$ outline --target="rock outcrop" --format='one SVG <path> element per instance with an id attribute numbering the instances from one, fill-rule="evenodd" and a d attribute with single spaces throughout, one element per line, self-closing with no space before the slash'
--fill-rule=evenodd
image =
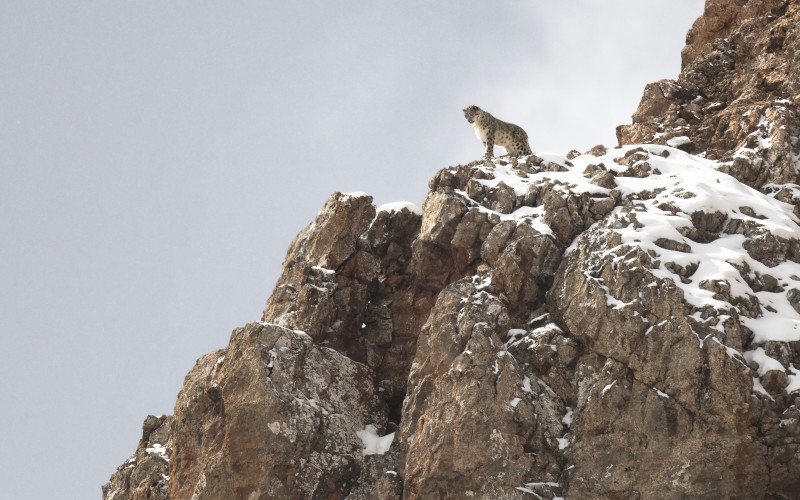
<path id="1" fill-rule="evenodd" d="M 169 499 L 168 488 L 170 483 L 169 470 L 169 459 L 174 447 L 171 432 L 171 426 L 172 416 L 151 416 L 146 417 L 143 426 L 143 432 L 142 437 L 134 455 L 119 467 L 107 484 L 102 487 L 103 498 L 109 500 L 119 500 L 123 499 L 138 500 L 165 500 Z"/>
<path id="2" fill-rule="evenodd" d="M 800 8 L 795 2 L 711 0 L 688 35 L 680 78 L 649 85 L 630 125 L 619 127 L 620 147 L 595 147 L 590 152 L 495 159 L 447 168 L 435 174 L 421 211 L 409 203 L 375 207 L 369 195 L 334 193 L 317 217 L 291 244 L 279 279 L 259 321 L 234 331 L 227 348 L 202 357 L 186 378 L 172 417 L 148 417 L 137 453 L 117 470 L 103 490 L 105 499 L 428 498 L 799 498 L 800 482 L 800 124 L 797 117 Z"/>
<path id="3" fill-rule="evenodd" d="M 796 190 L 800 179 L 796 162 L 800 149 L 797 138 L 800 133 L 800 119 L 797 106 L 800 101 L 800 24 L 800 6 L 797 2 L 782 0 L 745 1 L 741 0 L 708 0 L 703 14 L 690 30 L 682 54 L 682 70 L 678 80 L 663 80 L 648 85 L 631 124 L 618 127 L 617 134 L 620 144 L 653 143 L 670 145 L 721 162 L 719 168 L 752 187 L 772 194 L 782 201 L 800 206 L 800 193 Z"/>
<path id="4" fill-rule="evenodd" d="M 363 445 L 357 434 L 370 424 L 384 431 L 387 425 L 386 405 L 378 398 L 370 369 L 331 349 L 319 346 L 307 334 L 267 323 L 255 323 L 234 331 L 228 349 L 202 357 L 187 377 L 177 402 L 172 428 L 173 451 L 171 456 L 170 497 L 194 499 L 324 497 L 355 489 L 357 484 L 368 484 L 374 480 L 361 452 Z"/>

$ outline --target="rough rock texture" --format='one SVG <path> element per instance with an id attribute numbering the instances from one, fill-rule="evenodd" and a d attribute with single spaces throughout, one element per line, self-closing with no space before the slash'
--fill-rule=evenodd
<path id="1" fill-rule="evenodd" d="M 103 498 L 109 500 L 129 499 L 134 500 L 165 500 L 169 498 L 168 491 L 170 482 L 168 466 L 170 454 L 173 447 L 170 430 L 172 417 L 151 415 L 146 418 L 143 425 L 142 437 L 134 455 L 118 468 L 108 483 L 102 487 Z"/>
<path id="2" fill-rule="evenodd" d="M 546 176 L 548 172 L 563 172 L 569 170 L 567 159 L 530 157 L 525 162 L 485 164 L 479 162 L 441 171 L 432 181 L 416 251 L 438 244 L 436 256 L 450 267 L 446 279 L 452 281 L 441 293 L 419 337 L 402 416 L 401 433 L 406 498 L 461 498 L 472 496 L 487 498 L 520 498 L 535 493 L 552 497 L 560 492 L 559 478 L 564 461 L 558 441 L 564 434 L 565 400 L 555 390 L 570 393 L 563 373 L 548 373 L 551 364 L 567 370 L 577 352 L 556 326 L 531 333 L 525 327 L 533 323 L 546 323 L 545 292 L 552 281 L 567 242 L 614 208 L 616 193 L 592 193 L 571 189 L 570 183 Z M 534 353 L 542 334 L 548 336 L 543 352 Z M 563 352 L 553 353 L 550 344 L 563 346 Z"/>
<path id="3" fill-rule="evenodd" d="M 800 8 L 796 2 L 711 0 L 688 35 L 680 78 L 649 85 L 631 124 L 619 127 L 620 148 L 598 146 L 587 152 L 487 160 L 443 169 L 432 178 L 421 212 L 409 203 L 375 207 L 368 195 L 334 193 L 316 218 L 291 244 L 278 282 L 259 321 L 234 331 L 227 348 L 202 357 L 186 378 L 172 417 L 147 417 L 140 446 L 103 487 L 104 498 L 241 499 L 293 498 L 408 499 L 449 498 L 800 498 L 800 131 L 795 103 L 800 99 Z"/>
<path id="4" fill-rule="evenodd" d="M 620 144 L 650 143 L 667 144 L 722 162 L 720 168 L 742 182 L 795 205 L 796 214 L 800 214 L 800 194 L 797 190 L 800 174 L 796 166 L 800 147 L 797 138 L 800 133 L 800 119 L 797 106 L 800 101 L 800 3 L 784 0 L 708 0 L 704 12 L 687 35 L 687 43 L 682 53 L 682 70 L 678 80 L 663 80 L 648 85 L 631 124 L 618 127 L 617 134 Z"/>
<path id="5" fill-rule="evenodd" d="M 570 254 L 551 291 L 552 310 L 557 312 L 557 321 L 605 362 L 594 364 L 596 381 L 577 403 L 570 454 L 576 467 L 569 472 L 569 492 L 577 498 L 636 494 L 643 498 L 692 496 L 703 497 L 743 495 L 755 499 L 764 488 L 758 480 L 766 475 L 764 462 L 751 459 L 764 452 L 753 441 L 754 434 L 747 424 L 752 380 L 749 369 L 741 360 L 727 354 L 728 345 L 742 349 L 738 325 L 728 325 L 725 337 L 704 331 L 700 340 L 690 306 L 685 303 L 681 289 L 651 273 L 653 257 L 639 247 L 624 247 L 613 228 L 636 223 L 635 204 L 628 205 L 580 237 L 577 251 Z M 625 305 L 609 307 L 608 296 L 618 299 Z"/>
<path id="6" fill-rule="evenodd" d="M 244 498 L 337 497 L 360 481 L 369 481 L 370 470 L 361 453 L 363 446 L 356 434 L 369 423 L 384 430 L 387 423 L 385 406 L 377 396 L 370 369 L 333 350 L 316 345 L 308 335 L 271 324 L 253 323 L 233 332 L 228 349 L 202 357 L 189 374 L 177 401 L 172 430 L 173 448 L 171 466 L 170 497 L 203 499 Z"/>
<path id="7" fill-rule="evenodd" d="M 411 276 L 411 244 L 420 232 L 420 214 L 408 209 L 376 211 L 369 196 L 334 193 L 315 221 L 298 235 L 290 247 L 277 285 L 265 308 L 263 320 L 306 332 L 317 344 L 341 351 L 352 359 L 365 364 L 375 371 L 383 398 L 388 403 L 395 422 L 399 422 L 399 411 L 405 391 L 408 368 L 414 354 L 417 334 L 433 304 L 433 297 L 438 289 L 417 287 Z"/>

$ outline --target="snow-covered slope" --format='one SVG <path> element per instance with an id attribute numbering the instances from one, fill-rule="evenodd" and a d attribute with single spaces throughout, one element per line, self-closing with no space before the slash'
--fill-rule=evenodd
<path id="1" fill-rule="evenodd" d="M 619 244 L 605 251 L 614 254 L 614 263 L 623 266 L 627 265 L 625 248 L 638 247 L 652 257 L 650 272 L 656 277 L 674 282 L 682 291 L 687 305 L 693 309 L 696 320 L 723 332 L 727 322 L 736 320 L 751 333 L 749 348 L 740 354 L 750 362 L 756 362 L 762 375 L 769 370 L 779 369 L 788 375 L 790 388 L 800 389 L 796 366 L 783 366 L 757 346 L 771 341 L 800 342 L 800 226 L 791 206 L 745 185 L 718 169 L 722 164 L 669 147 L 657 145 L 627 145 L 598 156 L 587 154 L 568 159 L 559 155 L 541 154 L 534 160 L 542 166 L 530 168 L 524 159 L 514 166 L 503 160 L 482 168 L 485 178 L 477 181 L 491 190 L 509 187 L 521 202 L 544 185 L 555 186 L 557 190 L 596 197 L 611 196 L 621 199 L 606 224 L 619 234 Z M 502 220 L 514 220 L 547 234 L 553 233 L 542 221 L 544 205 L 533 207 L 524 205 L 507 214 L 482 205 L 481 210 L 494 214 Z M 619 310 L 627 305 L 605 288 L 608 302 Z M 611 172 L 613 186 L 603 187 L 596 182 L 606 172 Z M 479 206 L 465 191 L 460 191 L 470 205 Z M 567 255 L 584 241 L 577 239 L 568 249 Z"/>

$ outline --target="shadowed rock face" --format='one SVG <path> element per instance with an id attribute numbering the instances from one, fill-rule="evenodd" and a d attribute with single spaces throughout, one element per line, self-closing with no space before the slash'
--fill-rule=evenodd
<path id="1" fill-rule="evenodd" d="M 621 148 L 594 147 L 590 152 L 487 160 L 440 170 L 433 178 L 421 211 L 407 204 L 375 207 L 368 195 L 334 193 L 316 218 L 291 244 L 278 282 L 259 321 L 234 330 L 227 348 L 202 357 L 187 376 L 171 417 L 147 417 L 138 449 L 103 488 L 104 499 L 431 498 L 796 498 L 800 485 L 800 251 L 797 100 L 800 8 L 794 2 L 711 1 L 688 35 L 680 78 L 649 85 L 631 125 L 619 127 Z"/>

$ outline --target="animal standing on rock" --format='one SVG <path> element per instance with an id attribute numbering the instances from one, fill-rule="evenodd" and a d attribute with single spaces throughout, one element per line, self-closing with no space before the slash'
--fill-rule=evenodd
<path id="1" fill-rule="evenodd" d="M 495 144 L 502 147 L 512 156 L 530 155 L 532 152 L 528 142 L 528 137 L 526 133 L 521 127 L 498 119 L 489 113 L 472 104 L 463 110 L 466 119 L 474 126 L 477 137 L 482 141 L 485 147 L 485 157 L 492 158 Z"/>

